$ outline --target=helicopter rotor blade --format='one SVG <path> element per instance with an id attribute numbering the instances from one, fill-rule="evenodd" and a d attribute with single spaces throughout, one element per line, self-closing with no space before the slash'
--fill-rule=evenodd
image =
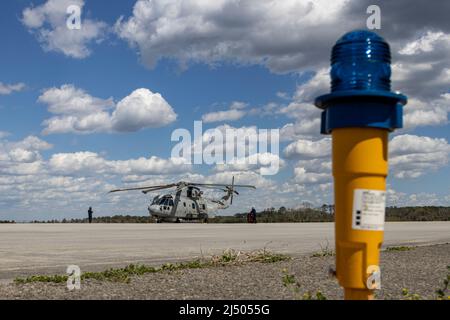
<path id="1" fill-rule="evenodd" d="M 229 189 L 224 189 L 223 187 L 207 186 L 202 186 L 202 188 L 208 189 L 219 190 L 225 192 L 229 191 L 227 190 Z"/>
<path id="2" fill-rule="evenodd" d="M 121 192 L 128 191 L 135 191 L 142 190 L 146 191 L 148 190 L 152 190 L 156 189 L 157 190 L 171 188 L 178 185 L 174 184 L 169 184 L 167 185 L 151 186 L 143 187 L 139 187 L 120 189 L 115 189 L 108 192 L 111 193 Z"/>
<path id="3" fill-rule="evenodd" d="M 164 187 L 156 187 L 143 190 L 142 193 L 146 194 L 151 192 L 160 190 L 172 188 L 176 186 L 177 185 L 174 185 L 167 187 L 168 186 Z"/>
<path id="4" fill-rule="evenodd" d="M 228 184 L 207 184 L 193 183 L 189 183 L 190 186 L 195 186 L 206 187 L 210 186 L 211 187 L 230 187 L 230 185 Z M 256 189 L 256 187 L 252 185 L 234 185 L 235 189 L 236 187 L 243 188 L 249 188 Z"/>

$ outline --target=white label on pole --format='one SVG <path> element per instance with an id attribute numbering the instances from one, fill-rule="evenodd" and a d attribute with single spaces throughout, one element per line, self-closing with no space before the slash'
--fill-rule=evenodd
<path id="1" fill-rule="evenodd" d="M 386 191 L 360 189 L 356 189 L 354 192 L 353 206 L 352 223 L 352 228 L 355 230 L 362 230 L 383 231 L 384 229 L 386 199 Z"/>

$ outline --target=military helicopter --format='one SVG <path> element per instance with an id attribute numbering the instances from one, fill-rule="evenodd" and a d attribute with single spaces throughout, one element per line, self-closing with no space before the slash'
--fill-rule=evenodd
<path id="1" fill-rule="evenodd" d="M 199 221 L 208 222 L 208 218 L 213 217 L 212 212 L 228 208 L 233 202 L 233 195 L 240 195 L 234 188 L 249 188 L 256 189 L 256 187 L 251 185 L 235 185 L 233 176 L 231 185 L 223 184 L 213 184 L 182 182 L 163 185 L 141 187 L 111 190 L 110 193 L 129 191 L 141 191 L 145 194 L 160 190 L 176 188 L 172 193 L 155 196 L 148 208 L 149 214 L 155 219 L 157 223 L 166 222 Z M 214 189 L 223 191 L 226 194 L 220 199 L 209 199 L 203 196 L 203 192 L 200 188 Z"/>

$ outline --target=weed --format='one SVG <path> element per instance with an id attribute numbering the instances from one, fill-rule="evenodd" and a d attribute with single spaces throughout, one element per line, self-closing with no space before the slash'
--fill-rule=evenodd
<path id="1" fill-rule="evenodd" d="M 283 273 L 282 280 L 284 286 L 287 287 L 290 285 L 296 284 L 295 274 L 289 274 L 287 273 L 287 269 L 283 269 Z"/>
<path id="2" fill-rule="evenodd" d="M 286 255 L 276 254 L 263 250 L 246 253 L 230 249 L 226 249 L 221 255 L 211 257 L 210 259 L 198 259 L 186 262 L 174 263 L 167 263 L 159 267 L 155 267 L 144 265 L 137 265 L 131 264 L 123 268 L 113 268 L 100 272 L 86 272 L 81 275 L 81 280 L 91 279 L 96 280 L 129 283 L 132 276 L 139 276 L 150 273 L 156 273 L 165 271 L 170 272 L 187 269 L 193 269 L 240 264 L 252 262 L 267 263 L 271 263 L 288 260 L 290 257 Z M 53 275 L 49 276 L 43 275 L 36 275 L 25 278 L 17 278 L 13 281 L 17 284 L 23 284 L 36 282 L 59 283 L 65 282 L 69 279 L 67 275 Z"/>
<path id="3" fill-rule="evenodd" d="M 385 251 L 390 252 L 407 251 L 410 251 L 416 249 L 416 247 L 402 246 L 399 246 L 395 247 L 387 247 L 385 250 Z"/>
<path id="4" fill-rule="evenodd" d="M 402 290 L 402 294 L 405 300 L 421 300 L 421 296 L 417 294 L 414 294 L 410 293 L 408 289 L 404 288 Z"/>
<path id="5" fill-rule="evenodd" d="M 335 252 L 331 249 L 329 248 L 329 244 L 328 240 L 326 244 L 324 247 L 321 243 L 320 246 L 320 250 L 312 254 L 311 257 L 328 257 L 335 256 Z"/>
<path id="6" fill-rule="evenodd" d="M 282 272 L 282 280 L 283 286 L 291 290 L 295 296 L 298 296 L 300 293 L 300 283 L 298 282 L 297 281 L 294 274 L 289 274 L 287 269 L 283 269 Z"/>
<path id="7" fill-rule="evenodd" d="M 68 277 L 69 276 L 61 275 L 54 275 L 50 276 L 40 275 L 35 275 L 25 278 L 18 278 L 14 279 L 15 283 L 22 284 L 26 283 L 35 282 L 62 283 L 67 281 Z"/>
<path id="8" fill-rule="evenodd" d="M 282 272 L 282 280 L 283 286 L 291 290 L 296 298 L 298 299 L 309 300 L 327 300 L 326 296 L 320 291 L 317 291 L 315 295 L 314 295 L 309 291 L 305 293 L 302 296 L 300 293 L 300 289 L 301 285 L 296 279 L 295 274 L 290 274 L 287 269 L 283 269 Z"/>
<path id="9" fill-rule="evenodd" d="M 326 296 L 320 291 L 317 291 L 315 295 L 312 295 L 310 291 L 309 291 L 303 294 L 303 300 L 327 300 Z"/>
<path id="10" fill-rule="evenodd" d="M 450 265 L 448 265 L 447 268 L 447 276 L 444 280 L 443 288 L 441 288 L 436 291 L 438 301 L 439 300 L 450 300 L 450 295 L 447 295 L 447 293 L 450 281 Z"/>
<path id="11" fill-rule="evenodd" d="M 277 262 L 290 260 L 291 258 L 290 256 L 283 254 L 279 254 L 273 253 L 264 249 L 260 251 L 255 251 L 250 257 L 250 261 L 252 262 L 269 263 L 273 263 Z"/>
<path id="12" fill-rule="evenodd" d="M 238 251 L 232 249 L 228 249 L 224 251 L 222 255 L 218 256 L 216 261 L 221 264 L 228 264 L 234 262 L 238 260 L 241 253 L 242 252 Z"/>

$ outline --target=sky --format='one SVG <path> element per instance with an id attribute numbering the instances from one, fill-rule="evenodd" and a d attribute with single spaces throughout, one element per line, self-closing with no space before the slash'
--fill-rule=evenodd
<path id="1" fill-rule="evenodd" d="M 84 217 L 90 205 L 98 216 L 119 214 L 146 215 L 151 196 L 137 192 L 108 195 L 110 189 L 184 181 L 218 183 L 230 183 L 234 175 L 238 184 L 255 184 L 256 190 L 243 190 L 231 208 L 219 213 L 229 214 L 282 206 L 294 208 L 307 204 L 315 206 L 333 202 L 333 182 L 331 172 L 331 138 L 320 134 L 320 110 L 312 105 L 315 98 L 330 91 L 329 60 L 332 45 L 347 31 L 366 28 L 368 5 L 377 4 L 381 10 L 381 29 L 376 31 L 390 43 L 392 53 L 393 89 L 408 96 L 409 102 L 404 111 L 405 127 L 391 134 L 389 147 L 390 173 L 387 183 L 388 205 L 403 206 L 430 205 L 450 205 L 449 167 L 450 53 L 450 2 L 445 0 L 427 1 L 410 0 L 384 1 L 223 0 L 128 0 L 118 1 L 96 0 L 5 0 L 0 5 L 0 193 L 0 219 L 22 221 Z M 176 128 L 194 131 L 194 121 L 203 121 L 203 130 L 235 128 L 254 132 L 261 129 L 280 129 L 279 153 L 270 151 L 257 153 L 253 166 L 190 164 L 172 157 L 172 150 L 176 144 L 170 137 Z M 75 5 L 81 9 L 80 29 L 68 28 L 67 7 Z M 280 169 L 276 175 L 261 175 L 260 169 L 273 159 L 279 161 Z M 202 144 L 208 144 L 206 132 L 201 138 Z M 207 196 L 222 196 L 214 192 Z"/>

